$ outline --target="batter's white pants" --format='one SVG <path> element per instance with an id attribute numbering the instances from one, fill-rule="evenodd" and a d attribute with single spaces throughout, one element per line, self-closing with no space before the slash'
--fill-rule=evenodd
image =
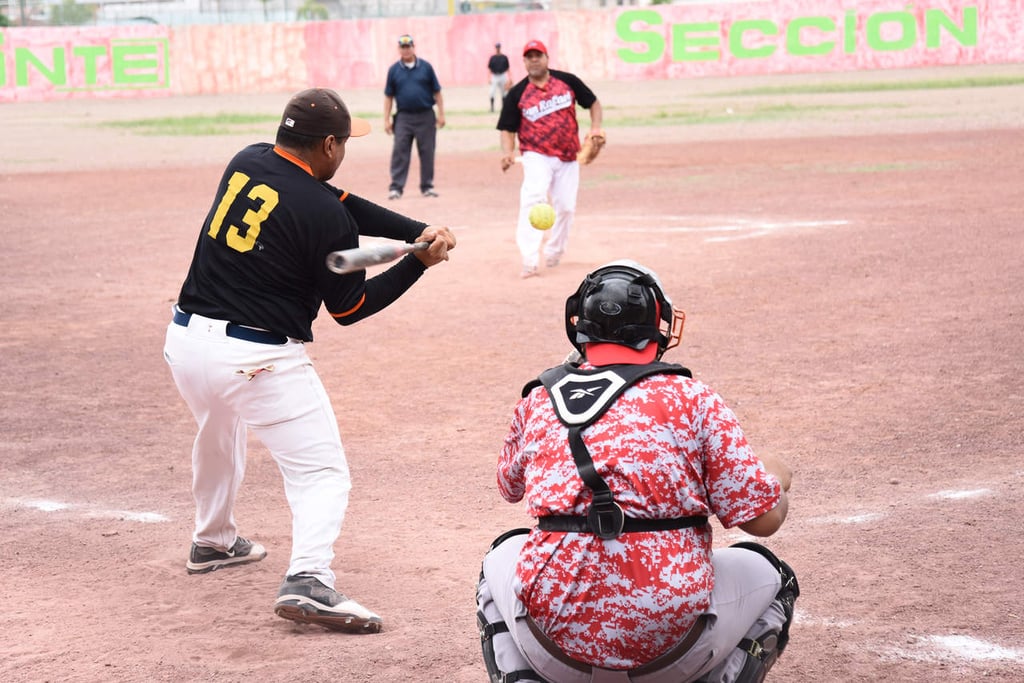
<path id="1" fill-rule="evenodd" d="M 547 237 L 543 250 L 546 260 L 559 260 L 566 249 L 571 225 L 575 214 L 579 182 L 579 165 L 577 161 L 565 162 L 555 157 L 545 156 L 528 150 L 522 154 L 523 180 L 520 193 L 520 206 L 516 236 L 517 245 L 520 250 L 524 269 L 532 269 L 538 266 L 542 241 Z M 555 210 L 557 220 L 548 231 L 537 230 L 530 225 L 529 214 L 531 206 L 542 202 L 549 202 Z"/>
<path id="2" fill-rule="evenodd" d="M 779 573 L 766 558 L 755 552 L 738 548 L 725 548 L 714 551 L 712 557 L 715 581 L 706 625 L 702 634 L 684 656 L 666 667 L 654 672 L 631 676 L 625 671 L 596 670 L 592 673 L 584 673 L 556 659 L 538 642 L 525 622 L 526 609 L 517 596 L 516 564 L 527 534 L 520 534 L 509 538 L 486 555 L 483 561 L 483 577 L 478 588 L 478 604 L 488 621 L 503 620 L 510 631 L 494 636 L 495 658 L 503 673 L 530 668 L 552 683 L 681 683 L 694 680 L 712 672 L 705 680 L 721 683 L 735 680 L 747 655 L 736 647 L 743 637 L 756 638 L 771 629 L 780 630 L 786 615 L 774 600 L 782 585 Z"/>
<path id="3" fill-rule="evenodd" d="M 246 467 L 247 428 L 268 448 L 282 475 L 285 494 L 292 513 L 292 554 L 287 574 L 312 574 L 333 589 L 336 577 L 332 570 L 333 546 L 341 530 L 351 486 L 350 474 L 332 406 L 302 342 L 292 340 L 283 345 L 261 344 L 225 336 L 226 322 L 192 314 L 188 328 L 172 323 L 167 328 L 164 354 L 177 387 L 199 425 L 192 452 L 193 488 L 195 507 L 194 542 L 224 550 L 234 543 L 237 533 L 233 509 Z"/>

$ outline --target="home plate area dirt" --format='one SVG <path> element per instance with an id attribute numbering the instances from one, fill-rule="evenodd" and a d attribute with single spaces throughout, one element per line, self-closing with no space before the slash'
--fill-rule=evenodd
<path id="1" fill-rule="evenodd" d="M 1024 545 L 1019 529 L 1024 500 L 1022 381 L 1024 118 L 997 115 L 998 101 L 1017 113 L 1024 94 L 1017 87 L 927 92 L 943 115 L 888 122 L 854 109 L 800 122 L 613 130 L 599 160 L 584 169 L 575 225 L 563 263 L 522 282 L 513 236 L 521 169 L 501 174 L 495 130 L 441 132 L 436 200 L 408 196 L 388 207 L 456 230 L 458 248 L 388 310 L 348 329 L 319 317 L 310 351 L 334 403 L 355 484 L 337 551 L 338 588 L 383 615 L 385 629 L 378 635 L 348 636 L 277 619 L 271 607 L 290 552 L 290 519 L 278 472 L 265 447 L 253 440 L 236 515 L 242 533 L 263 542 L 270 554 L 258 564 L 191 577 L 184 570 L 192 523 L 190 450 L 195 427 L 162 359 L 163 333 L 222 167 L 233 150 L 272 133 L 206 140 L 147 137 L 89 125 L 70 104 L 0 109 L 20 138 L 32 133 L 20 111 L 48 112 L 60 122 L 35 131 L 36 153 L 0 164 L 3 387 L 0 496 L 0 679 L 8 681 L 486 681 L 475 621 L 474 590 L 483 553 L 497 534 L 532 521 L 496 493 L 494 466 L 521 385 L 566 356 L 563 303 L 590 269 L 615 258 L 633 258 L 655 269 L 688 318 L 682 346 L 666 355 L 720 392 L 737 413 L 756 452 L 779 454 L 795 471 L 789 520 L 767 543 L 797 571 L 802 590 L 791 642 L 769 681 L 1019 681 L 1024 679 Z M 386 204 L 388 141 L 379 132 L 375 141 L 351 143 L 336 184 Z M 132 117 L 156 116 L 173 102 L 132 102 Z M 716 547 L 745 537 L 715 526 Z"/>

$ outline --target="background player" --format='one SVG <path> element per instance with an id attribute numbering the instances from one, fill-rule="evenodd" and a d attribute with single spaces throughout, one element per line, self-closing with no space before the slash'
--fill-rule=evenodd
<path id="1" fill-rule="evenodd" d="M 487 64 L 490 87 L 490 111 L 494 113 L 496 99 L 500 102 L 511 86 L 510 75 L 510 64 L 508 58 L 501 50 L 501 42 L 494 44 L 495 52 L 490 56 Z"/>
<path id="2" fill-rule="evenodd" d="M 501 495 L 510 502 L 524 501 L 538 528 L 500 537 L 485 558 L 477 597 L 485 660 L 493 681 L 498 672 L 533 682 L 634 681 L 625 672 L 647 673 L 652 681 L 680 683 L 693 680 L 759 682 L 785 646 L 798 588 L 791 569 L 761 545 L 749 543 L 713 551 L 708 515 L 755 536 L 769 536 L 781 528 L 788 511 L 789 468 L 773 457 L 755 457 L 734 415 L 719 396 L 681 366 L 658 362 L 665 351 L 679 342 L 684 316 L 670 301 L 655 273 L 633 261 L 615 261 L 590 273 L 566 303 L 564 329 L 583 361 L 548 370 L 526 388 L 515 410 L 498 463 L 497 480 Z"/>
<path id="3" fill-rule="evenodd" d="M 322 304 L 338 324 L 349 325 L 378 312 L 399 298 L 428 268 L 446 260 L 456 241 L 449 229 L 412 220 L 327 184 L 343 161 L 349 137 L 368 134 L 369 123 L 352 117 L 337 92 L 313 88 L 293 96 L 284 110 L 275 145 L 263 143 L 247 146 L 229 162 L 199 235 L 192 262 L 167 329 L 165 355 L 177 387 L 199 425 L 192 452 L 195 525 L 187 569 L 190 575 L 257 561 L 267 554 L 263 546 L 238 535 L 233 506 L 245 472 L 247 429 L 265 444 L 281 471 L 292 516 L 292 554 L 275 606 L 275 613 L 284 618 L 357 633 L 380 631 L 381 617 L 335 590 L 333 545 L 340 532 L 351 486 L 349 471 L 330 401 L 304 347 L 313 340 L 311 326 Z M 358 246 L 360 234 L 432 243 L 428 250 L 408 255 L 389 269 L 367 280 L 364 271 L 341 276 L 328 272 L 325 259 L 330 252 Z"/>
<path id="4" fill-rule="evenodd" d="M 511 88 L 505 98 L 497 126 L 501 137 L 501 167 L 504 172 L 514 164 L 517 133 L 522 157 L 523 179 L 521 187 L 516 239 L 522 261 L 521 277 L 528 278 L 538 275 L 539 254 L 544 233 L 533 229 L 528 219 L 530 207 L 541 202 L 550 203 L 556 211 L 557 219 L 544 246 L 545 262 L 548 267 L 557 267 L 565 250 L 576 207 L 579 179 L 579 164 L 577 160 L 580 144 L 576 105 L 590 110 L 590 133 L 600 134 L 603 115 L 602 105 L 592 91 L 575 74 L 548 69 L 548 50 L 540 40 L 531 40 L 524 47 L 523 58 L 527 76 Z"/>

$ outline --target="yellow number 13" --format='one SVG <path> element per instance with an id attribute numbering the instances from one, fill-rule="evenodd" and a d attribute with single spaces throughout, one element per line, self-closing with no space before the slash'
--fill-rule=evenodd
<path id="1" fill-rule="evenodd" d="M 228 246 L 240 252 L 248 252 L 253 248 L 258 237 L 263 223 L 279 202 L 279 195 L 275 190 L 264 184 L 257 184 L 248 192 L 247 198 L 261 201 L 258 211 L 248 209 L 241 220 L 246 226 L 244 237 L 238 226 L 230 225 L 226 235 L 226 242 Z M 214 214 L 208 233 L 214 240 L 218 237 L 228 210 L 250 179 L 246 174 L 236 171 L 229 180 L 227 188 Z"/>

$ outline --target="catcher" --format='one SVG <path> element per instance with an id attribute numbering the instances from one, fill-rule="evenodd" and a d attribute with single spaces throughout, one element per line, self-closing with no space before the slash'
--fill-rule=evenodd
<path id="1" fill-rule="evenodd" d="M 522 156 L 523 180 L 521 185 L 516 240 L 522 259 L 521 278 L 537 276 L 542 244 L 546 268 L 557 266 L 566 250 L 570 227 L 575 213 L 579 183 L 579 165 L 593 160 L 605 139 L 601 129 L 603 114 L 602 106 L 590 88 L 574 74 L 548 69 L 548 50 L 540 40 L 531 40 L 524 46 L 523 59 L 527 76 L 512 87 L 504 100 L 497 127 L 500 132 L 502 155 L 500 162 L 503 172 L 514 164 L 517 135 Z M 529 221 L 529 209 L 537 203 L 550 203 L 556 211 L 556 220 L 544 243 L 544 233 L 533 228 Z M 590 150 L 582 158 L 576 110 L 577 105 L 590 111 L 589 147 L 586 142 L 583 147 Z"/>
<path id="2" fill-rule="evenodd" d="M 590 273 L 565 304 L 565 330 L 579 360 L 549 369 L 524 388 L 498 461 L 497 480 L 500 493 L 509 502 L 524 502 L 537 527 L 514 530 L 498 538 L 484 558 L 476 596 L 484 659 L 491 681 L 537 681 L 555 683 L 760 683 L 786 646 L 799 588 L 792 569 L 761 544 L 745 542 L 713 550 L 710 516 L 759 538 L 775 534 L 787 517 L 791 470 L 777 458 L 754 455 L 734 415 L 719 395 L 680 365 L 660 362 L 663 352 L 679 343 L 685 316 L 673 307 L 655 273 L 634 261 L 615 261 Z"/>

